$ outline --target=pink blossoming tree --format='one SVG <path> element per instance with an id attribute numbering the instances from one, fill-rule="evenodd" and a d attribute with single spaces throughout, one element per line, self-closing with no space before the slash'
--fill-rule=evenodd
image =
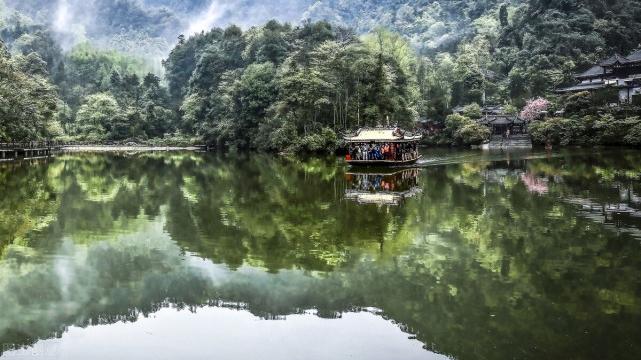
<path id="1" fill-rule="evenodd" d="M 528 122 L 530 122 L 539 118 L 542 112 L 544 112 L 548 110 L 550 103 L 549 101 L 543 98 L 539 97 L 539 98 L 529 100 L 526 105 L 521 112 L 520 115 L 521 118 Z"/>

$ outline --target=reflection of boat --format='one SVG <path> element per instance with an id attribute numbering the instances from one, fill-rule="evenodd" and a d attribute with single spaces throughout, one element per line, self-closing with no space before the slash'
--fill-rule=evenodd
<path id="1" fill-rule="evenodd" d="M 378 172 L 369 172 L 365 173 L 357 172 L 346 173 L 346 179 L 348 183 L 348 187 L 345 192 L 345 198 L 363 204 L 394 205 L 399 205 L 406 199 L 421 193 L 421 189 L 418 181 L 419 169 L 408 169 L 392 172 L 382 170 Z"/>
<path id="2" fill-rule="evenodd" d="M 421 135 L 413 134 L 403 131 L 398 128 L 362 128 L 357 131 L 357 133 L 351 136 L 346 136 L 344 139 L 349 146 L 346 158 L 347 163 L 351 165 L 372 166 L 410 165 L 418 161 L 421 157 L 418 152 L 418 143 L 422 137 Z"/>
<path id="3" fill-rule="evenodd" d="M 376 166 L 386 166 L 391 165 L 398 166 L 411 165 L 415 163 L 422 158 L 422 155 L 418 155 L 417 157 L 412 159 L 406 160 L 398 160 L 400 161 L 392 160 L 347 160 L 348 164 L 353 165 Z"/>

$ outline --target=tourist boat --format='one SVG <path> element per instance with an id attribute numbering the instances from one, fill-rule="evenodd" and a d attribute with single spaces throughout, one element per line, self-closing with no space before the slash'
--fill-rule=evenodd
<path id="1" fill-rule="evenodd" d="M 389 166 L 410 165 L 415 163 L 422 157 L 418 151 L 418 142 L 422 139 L 422 135 L 409 133 L 398 128 L 361 128 L 355 134 L 343 137 L 348 146 L 348 153 L 346 157 L 347 163 L 351 165 L 378 166 Z"/>

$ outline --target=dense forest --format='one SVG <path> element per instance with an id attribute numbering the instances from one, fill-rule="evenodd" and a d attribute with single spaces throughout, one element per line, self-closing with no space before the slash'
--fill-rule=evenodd
<path id="1" fill-rule="evenodd" d="M 184 131 L 202 134 L 209 142 L 227 147 L 277 150 L 289 148 L 293 150 L 318 151 L 335 146 L 337 131 L 364 125 L 374 125 L 385 121 L 410 126 L 417 116 L 418 88 L 411 76 L 415 59 L 411 47 L 399 35 L 381 30 L 361 38 L 348 29 L 333 26 L 326 22 L 308 22 L 296 27 L 272 21 L 263 26 L 244 32 L 233 26 L 223 30 L 217 29 L 194 36 L 178 44 L 165 63 L 169 92 L 174 102 L 181 103 L 182 127 Z"/>
<path id="2" fill-rule="evenodd" d="M 583 117 L 609 114 L 612 124 L 626 123 L 625 131 L 638 127 L 638 109 L 629 109 L 623 114 L 607 111 L 586 95 L 569 99 L 554 96 L 555 87 L 573 83 L 573 75 L 614 52 L 628 53 L 641 43 L 641 1 L 637 0 L 432 1 L 422 0 L 411 3 L 395 0 L 345 1 L 326 0 L 297 2 L 280 0 L 272 8 L 258 1 L 240 0 L 225 4 L 203 0 L 184 1 L 156 0 L 29 1 L 0 0 L 0 37 L 2 41 L 0 91 L 1 141 L 54 137 L 87 142 L 127 141 L 204 142 L 226 148 L 277 151 L 323 151 L 333 149 L 341 133 L 359 126 L 391 123 L 411 127 L 421 118 L 445 123 L 447 134 L 458 134 L 460 144 L 482 140 L 483 132 L 466 118 L 447 118 L 454 107 L 472 104 L 499 104 L 517 112 L 530 98 L 547 97 L 553 109 L 580 109 L 574 114 L 568 110 L 566 119 L 552 119 L 563 125 L 539 124 L 538 142 L 589 143 L 571 136 L 576 124 L 586 127 Z M 595 105 L 589 114 L 580 106 L 581 102 Z M 590 125 L 583 140 L 599 129 Z"/>

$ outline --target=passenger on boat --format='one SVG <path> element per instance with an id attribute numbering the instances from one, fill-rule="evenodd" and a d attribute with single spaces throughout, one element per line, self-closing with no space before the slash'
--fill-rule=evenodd
<path id="1" fill-rule="evenodd" d="M 383 145 L 383 159 L 386 160 L 391 160 L 390 153 L 390 144 L 387 143 Z"/>
<path id="2" fill-rule="evenodd" d="M 388 143 L 378 144 L 374 143 L 364 144 L 353 144 L 349 146 L 347 156 L 349 160 L 372 161 L 384 160 L 389 161 L 409 161 L 418 157 L 418 152 L 416 144 L 408 144 Z"/>

